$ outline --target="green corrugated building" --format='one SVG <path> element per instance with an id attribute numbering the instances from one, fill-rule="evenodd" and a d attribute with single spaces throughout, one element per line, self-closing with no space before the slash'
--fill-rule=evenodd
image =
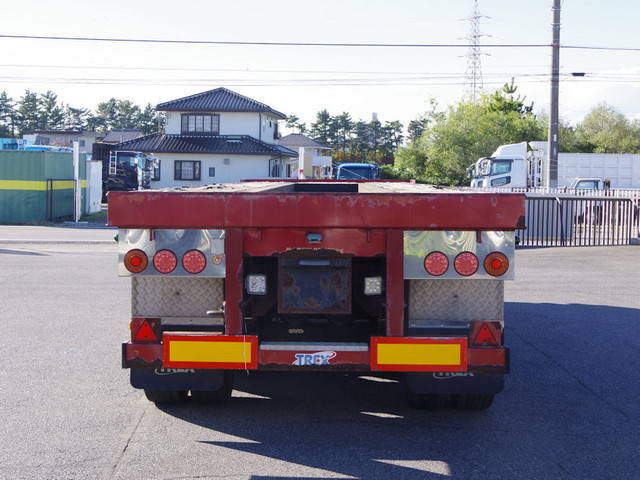
<path id="1" fill-rule="evenodd" d="M 64 152 L 34 151 L 0 151 L 0 223 L 9 224 L 25 224 L 52 221 L 74 217 L 74 174 L 72 153 Z M 82 208 L 84 214 L 87 182 L 85 155 L 80 155 L 80 175 L 82 191 Z"/>

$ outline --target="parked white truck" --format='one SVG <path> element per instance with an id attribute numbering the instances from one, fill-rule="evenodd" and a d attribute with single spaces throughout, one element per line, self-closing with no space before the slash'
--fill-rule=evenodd
<path id="1" fill-rule="evenodd" d="M 502 145 L 489 157 L 481 158 L 469 167 L 468 172 L 471 179 L 471 187 L 480 188 L 502 187 L 509 188 L 533 188 L 546 186 L 544 180 L 547 142 L 524 142 L 516 144 Z M 605 188 L 622 189 L 640 189 L 640 154 L 588 153 L 558 153 L 558 176 L 557 187 L 562 188 L 587 189 L 601 189 Z"/>

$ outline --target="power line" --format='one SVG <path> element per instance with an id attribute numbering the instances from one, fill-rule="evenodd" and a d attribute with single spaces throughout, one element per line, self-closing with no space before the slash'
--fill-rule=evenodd
<path id="1" fill-rule="evenodd" d="M 373 79 L 367 82 L 361 80 L 347 81 L 338 79 L 330 80 L 316 80 L 312 83 L 302 83 L 296 80 L 278 80 L 270 81 L 251 79 L 242 80 L 234 79 L 169 79 L 165 80 L 151 79 L 145 79 L 91 78 L 42 77 L 0 76 L 0 83 L 43 83 L 81 85 L 110 85 L 173 86 L 209 86 L 213 83 L 228 86 L 244 86 L 261 87 L 274 86 L 278 87 L 287 86 L 457 86 L 466 85 L 464 81 L 455 82 L 429 81 L 422 79 L 413 80 L 407 79 L 389 79 L 385 82 Z M 577 83 L 602 83 L 631 84 L 640 83 L 640 77 L 636 79 L 625 78 L 621 79 L 575 79 L 569 78 L 564 82 Z M 518 83 L 544 84 L 549 83 L 547 79 L 534 79 L 524 79 Z M 505 81 L 492 81 L 484 83 L 490 85 L 502 85 Z"/>
<path id="2" fill-rule="evenodd" d="M 292 73 L 315 74 L 347 74 L 396 75 L 465 75 L 458 72 L 435 72 L 413 71 L 375 71 L 331 70 L 287 69 L 257 69 L 235 68 L 209 68 L 187 67 L 129 66 L 79 65 L 20 64 L 0 64 L 0 67 L 9 68 L 39 68 L 85 70 L 120 70 L 143 71 L 208 72 L 260 73 Z M 492 72 L 485 74 L 491 76 L 512 76 L 515 72 Z M 541 75 L 549 75 L 545 73 L 521 73 L 516 76 Z M 532 65 L 502 65 L 502 67 L 523 67 L 530 68 Z"/>
<path id="3" fill-rule="evenodd" d="M 417 43 L 337 43 L 315 42 L 277 42 L 255 41 L 222 41 L 200 40 L 159 39 L 129 38 L 91 37 L 24 35 L 0 34 L 0 38 L 15 39 L 48 40 L 75 41 L 90 41 L 132 43 L 186 44 L 254 46 L 289 46 L 312 47 L 344 47 L 407 48 L 470 48 L 473 44 Z M 556 48 L 597 50 L 606 51 L 640 51 L 640 47 L 621 47 L 578 45 L 558 45 Z M 504 44 L 494 43 L 492 44 L 483 44 L 483 48 L 547 48 L 553 46 L 550 44 L 528 44 L 518 43 Z"/>
<path id="4" fill-rule="evenodd" d="M 314 47 L 376 47 L 385 48 L 389 47 L 394 48 L 467 48 L 471 46 L 467 44 L 438 44 L 404 43 L 395 44 L 387 43 L 336 43 L 314 42 L 274 42 L 252 41 L 221 41 L 199 40 L 153 39 L 114 38 L 102 37 L 79 37 L 55 36 L 18 35 L 0 34 L 0 38 L 46 40 L 83 41 L 138 43 L 183 44 L 220 45 L 253 46 L 291 46 Z M 549 47 L 549 44 L 488 44 L 483 47 L 490 48 L 534 48 Z"/>

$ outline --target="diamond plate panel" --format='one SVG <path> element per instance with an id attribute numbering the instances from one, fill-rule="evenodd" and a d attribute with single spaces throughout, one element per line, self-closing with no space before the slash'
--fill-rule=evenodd
<path id="1" fill-rule="evenodd" d="M 459 280 L 437 279 L 439 280 L 411 280 L 409 291 L 409 326 L 416 326 L 427 323 L 451 321 L 465 322 L 470 321 L 503 321 L 504 315 L 503 305 L 504 301 L 504 283 L 500 280 L 471 279 Z"/>
<path id="2" fill-rule="evenodd" d="M 132 277 L 132 316 L 147 316 L 152 317 L 181 316 L 206 317 L 206 310 L 220 310 L 224 299 L 223 286 L 224 279 L 212 278 L 150 277 Z"/>

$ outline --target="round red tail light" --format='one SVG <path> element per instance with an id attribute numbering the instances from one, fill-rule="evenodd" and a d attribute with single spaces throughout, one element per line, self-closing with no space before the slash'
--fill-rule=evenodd
<path id="1" fill-rule="evenodd" d="M 477 259 L 476 255 L 470 252 L 462 252 L 455 257 L 454 263 L 454 267 L 457 273 L 463 276 L 469 276 L 474 274 L 478 270 L 479 264 L 478 257 Z"/>
<path id="2" fill-rule="evenodd" d="M 493 252 L 488 255 L 485 259 L 484 264 L 485 271 L 489 274 L 493 276 L 501 276 L 508 270 L 509 266 L 509 261 L 506 255 L 499 252 Z"/>
<path id="3" fill-rule="evenodd" d="M 206 259 L 205 255 L 201 252 L 197 250 L 190 250 L 183 255 L 182 262 L 183 268 L 189 273 L 193 274 L 197 274 L 203 271 L 206 266 Z"/>
<path id="4" fill-rule="evenodd" d="M 177 257 L 173 252 L 169 250 L 164 249 L 159 251 L 154 255 L 153 260 L 153 264 L 156 270 L 161 273 L 166 274 L 172 272 L 176 268 L 177 264 Z"/>
<path id="5" fill-rule="evenodd" d="M 431 275 L 435 276 L 439 276 L 443 274 L 448 270 L 449 266 L 449 261 L 447 257 L 444 253 L 440 252 L 432 252 L 426 256 L 424 260 L 424 267 L 427 272 Z"/>
<path id="6" fill-rule="evenodd" d="M 133 249 L 126 253 L 124 257 L 124 264 L 126 269 L 132 273 L 139 273 L 145 270 L 148 264 L 148 258 L 146 254 L 141 250 L 137 249 Z"/>

